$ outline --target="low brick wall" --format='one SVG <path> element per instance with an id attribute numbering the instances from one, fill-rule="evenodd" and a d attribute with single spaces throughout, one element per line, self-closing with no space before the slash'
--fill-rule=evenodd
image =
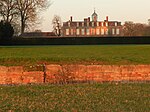
<path id="1" fill-rule="evenodd" d="M 0 66 L 0 84 L 21 84 L 36 83 L 43 83 L 43 72 L 39 71 L 35 71 L 29 72 L 24 71 L 23 67 L 22 66 L 8 67 Z"/>
<path id="2" fill-rule="evenodd" d="M 59 83 L 78 82 L 83 82 L 81 81 L 87 82 L 92 81 L 96 82 L 115 81 L 150 81 L 150 65 L 105 65 L 46 65 L 44 71 L 31 71 L 29 72 L 27 71 L 21 66 L 10 67 L 0 66 L 0 84 L 19 84 L 38 83 Z"/>

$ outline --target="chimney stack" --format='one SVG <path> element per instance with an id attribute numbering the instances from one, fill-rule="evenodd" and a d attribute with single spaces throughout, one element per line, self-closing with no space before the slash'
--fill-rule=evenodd
<path id="1" fill-rule="evenodd" d="M 86 18 L 85 17 L 84 22 L 87 23 L 88 19 Z"/>
<path id="2" fill-rule="evenodd" d="M 108 16 L 106 16 L 106 21 L 108 21 Z"/>
<path id="3" fill-rule="evenodd" d="M 70 18 L 71 23 L 73 19 L 72 20 L 72 15 Z"/>

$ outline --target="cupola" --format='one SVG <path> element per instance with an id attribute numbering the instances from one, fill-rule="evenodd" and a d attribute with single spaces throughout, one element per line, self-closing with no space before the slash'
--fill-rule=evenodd
<path id="1" fill-rule="evenodd" d="M 96 12 L 95 11 L 94 9 L 94 13 L 92 15 L 92 21 L 96 22 L 98 18 L 98 16 Z"/>

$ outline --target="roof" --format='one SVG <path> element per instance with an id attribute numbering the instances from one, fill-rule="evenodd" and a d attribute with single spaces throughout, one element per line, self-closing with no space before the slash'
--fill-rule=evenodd
<path id="1" fill-rule="evenodd" d="M 28 37 L 33 36 L 55 36 L 55 33 L 53 32 L 26 32 L 20 35 L 23 36 L 30 36 Z"/>

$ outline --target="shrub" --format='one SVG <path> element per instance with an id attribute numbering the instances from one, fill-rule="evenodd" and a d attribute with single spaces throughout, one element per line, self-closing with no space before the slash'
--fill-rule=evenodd
<path id="1" fill-rule="evenodd" d="M 13 34 L 14 34 L 14 30 L 11 24 L 8 22 L 1 21 L 0 24 L 0 38 L 7 39 L 5 38 L 9 39 L 7 38 L 12 38 Z"/>

